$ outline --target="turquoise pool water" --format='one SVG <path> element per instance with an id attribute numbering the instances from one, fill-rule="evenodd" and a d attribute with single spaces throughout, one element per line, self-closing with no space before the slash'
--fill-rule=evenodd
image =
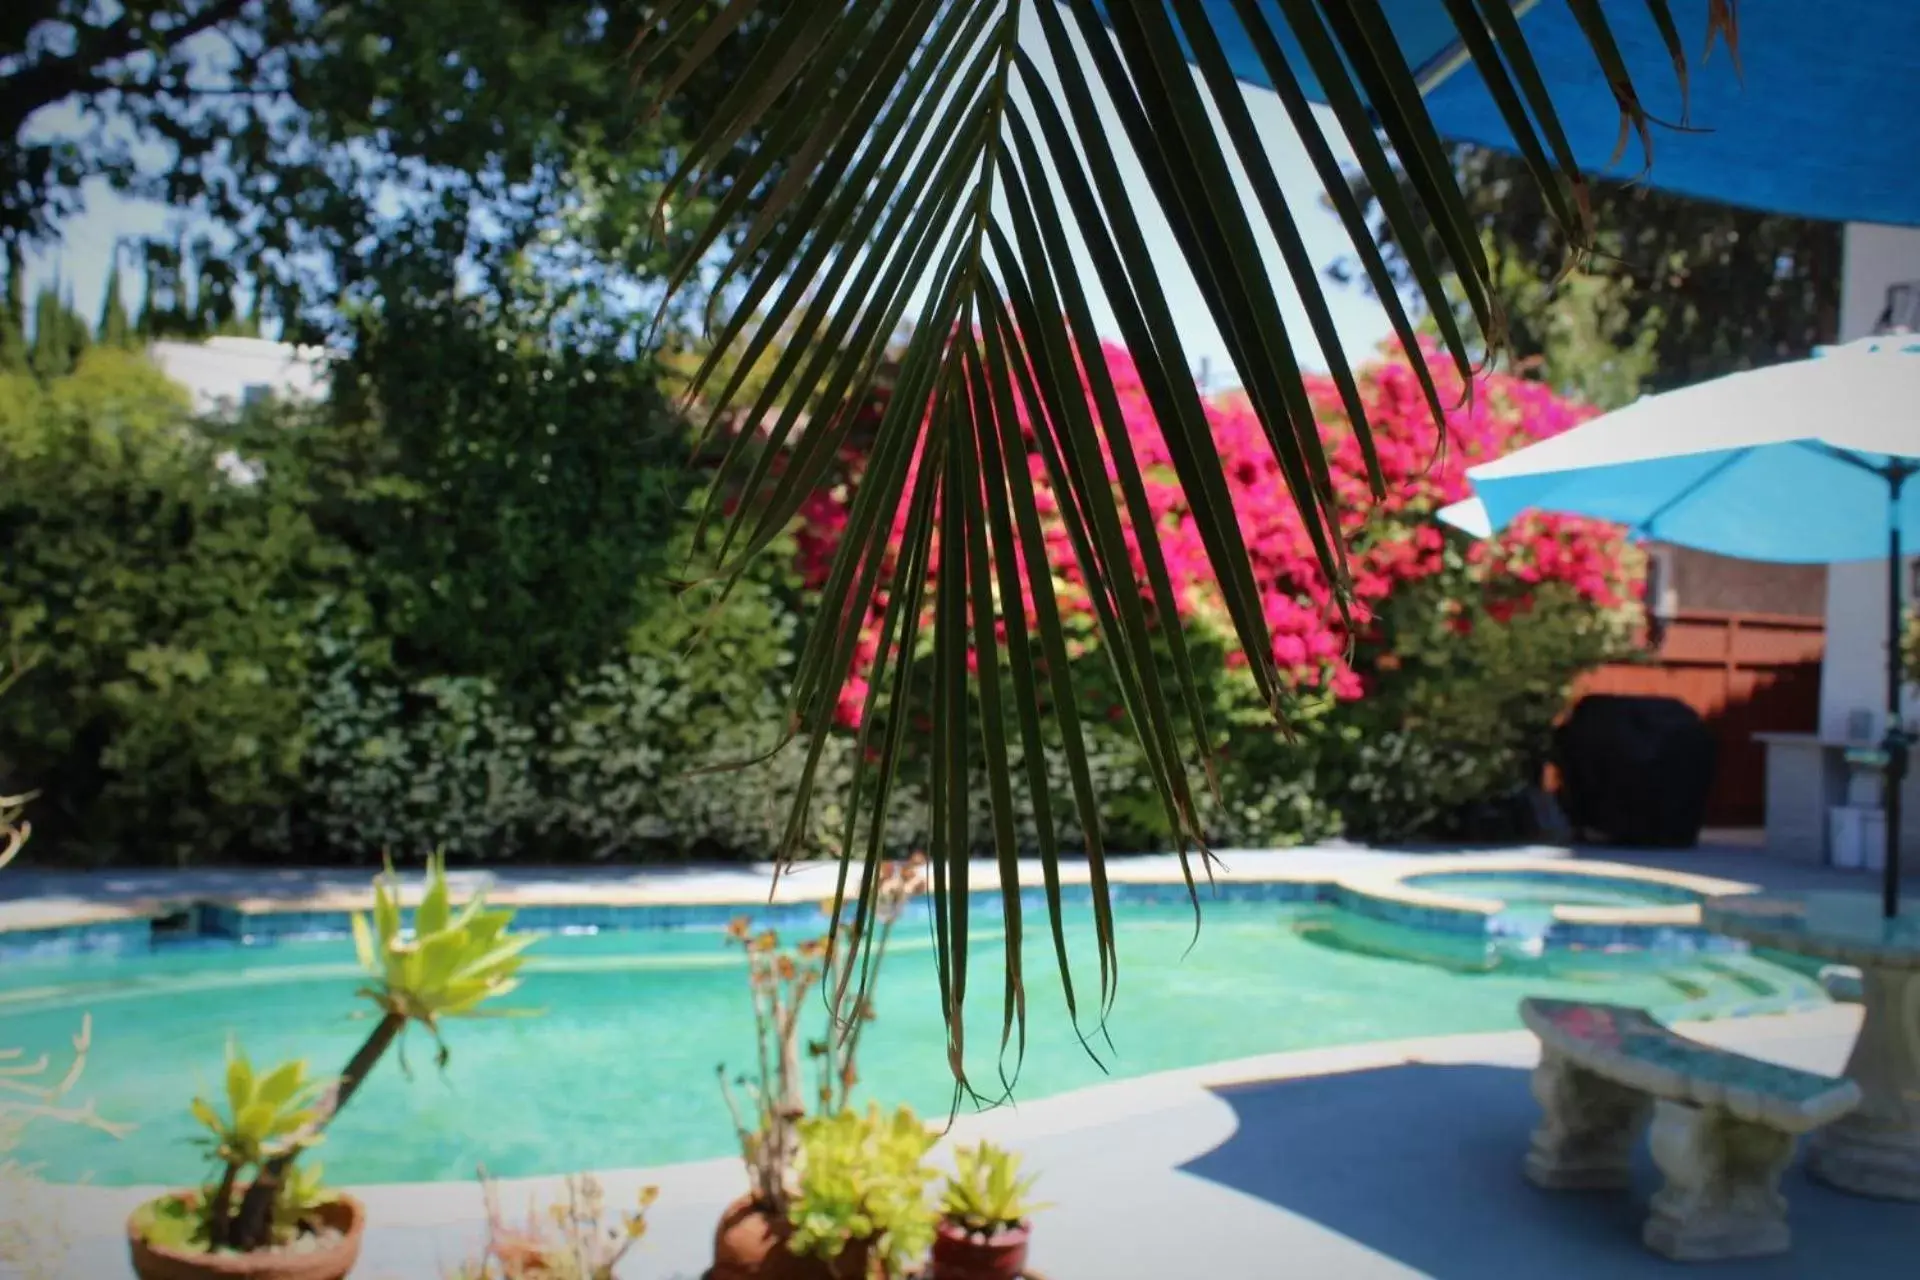
<path id="1" fill-rule="evenodd" d="M 1662 884 L 1576 875 L 1556 875 L 1551 873 L 1445 872 L 1405 877 L 1405 885 L 1460 896 L 1503 901 L 1510 909 L 1562 905 L 1606 907 L 1638 907 L 1667 905 L 1695 901 L 1698 896 Z"/>
<path id="2" fill-rule="evenodd" d="M 733 1138 L 715 1080 L 716 1065 L 745 1066 L 753 1044 L 741 964 L 716 932 L 649 932 L 542 938 L 514 1007 L 529 1016 L 450 1024 L 451 1065 L 441 1073 L 424 1038 L 410 1040 L 411 1079 L 391 1056 L 336 1125 L 321 1152 L 330 1179 L 344 1183 L 471 1179 L 479 1163 L 501 1177 L 658 1164 L 730 1154 Z M 1327 1044 L 1517 1027 L 1516 1001 L 1529 993 L 1645 1004 L 1666 1018 L 1790 1007 L 1824 1000 L 1811 978 L 1747 955 L 1662 960 L 1631 957 L 1562 971 L 1546 964 L 1468 974 L 1314 943 L 1325 910 L 1255 903 L 1209 903 L 1197 945 L 1186 906 L 1119 907 L 1122 973 L 1105 1066 L 1116 1077 Z M 248 949 L 199 949 L 59 964 L 10 964 L 0 971 L 0 1043 L 60 1056 L 82 1012 L 93 1014 L 95 1051 L 81 1091 L 107 1116 L 139 1125 L 125 1140 L 45 1125 L 31 1130 L 19 1158 L 42 1164 L 47 1177 L 115 1185 L 182 1182 L 198 1174 L 188 1099 L 217 1087 L 230 1028 L 257 1062 L 301 1055 L 323 1070 L 338 1069 L 363 1034 L 349 943 L 317 942 Z M 862 1072 L 872 1096 L 944 1116 L 951 1098 L 927 940 L 903 921 L 863 1053 Z M 1042 928 L 1029 961 L 1030 1038 L 1016 1097 L 1032 1099 L 1101 1082 L 1105 1076 L 1071 1034 Z M 968 1063 L 983 1085 L 997 1078 L 1001 933 L 976 933 L 968 1025 Z M 1070 918 L 1090 997 L 1093 956 L 1084 912 Z"/>

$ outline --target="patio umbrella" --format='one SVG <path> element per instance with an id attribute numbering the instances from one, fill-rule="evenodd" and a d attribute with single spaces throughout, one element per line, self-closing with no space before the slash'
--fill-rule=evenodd
<path id="1" fill-rule="evenodd" d="M 1821 349 L 1815 357 L 1743 372 L 1650 397 L 1466 473 L 1476 496 L 1440 512 L 1443 521 L 1486 537 L 1529 508 L 1601 518 L 1627 525 L 1637 536 L 1739 558 L 1788 563 L 1829 563 L 1887 558 L 1889 569 L 1884 904 L 1888 917 L 1897 913 L 1899 896 L 1900 785 L 1905 775 L 1909 745 L 1900 722 L 1901 557 L 1903 527 L 1920 528 L 1920 339 L 1894 336 Z"/>
<path id="2" fill-rule="evenodd" d="M 1738 6 L 1739 70 L 1723 45 L 1702 60 L 1708 0 L 1680 0 L 1670 6 L 1672 20 L 1693 65 L 1684 106 L 1667 44 L 1650 3 L 1609 4 L 1604 11 L 1635 89 L 1651 115 L 1691 129 L 1655 129 L 1651 170 L 1636 144 L 1615 160 L 1621 111 L 1572 4 L 1513 0 L 1512 6 L 1580 167 L 1591 174 L 1644 180 L 1677 193 L 1760 210 L 1827 219 L 1920 226 L 1920 4 L 1910 0 L 1767 0 Z M 1441 137 L 1511 151 L 1514 142 L 1496 102 L 1458 40 L 1445 0 L 1375 0 L 1425 95 L 1425 104 Z M 1233 12 L 1243 0 L 1203 0 L 1236 75 L 1245 83 L 1271 88 L 1272 80 Z M 1325 102 L 1325 95 L 1285 23 L 1274 22 L 1291 69 L 1309 99 Z M 1271 19 L 1279 14 L 1279 0 L 1259 0 Z"/>

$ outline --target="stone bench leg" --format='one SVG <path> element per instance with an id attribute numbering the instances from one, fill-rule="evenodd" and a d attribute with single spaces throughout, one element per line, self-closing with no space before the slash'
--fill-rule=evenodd
<path id="1" fill-rule="evenodd" d="M 1550 1189 L 1614 1189 L 1629 1186 L 1631 1152 L 1652 1108 L 1644 1094 L 1573 1065 L 1552 1049 L 1545 1049 L 1532 1077 L 1532 1092 L 1544 1112 L 1532 1138 L 1525 1165 L 1526 1176 L 1537 1185 Z"/>
<path id="2" fill-rule="evenodd" d="M 1653 1200 L 1642 1238 L 1651 1250 L 1677 1260 L 1710 1260 L 1784 1253 L 1790 1245 L 1786 1200 L 1777 1187 L 1793 1153 L 1794 1137 L 1773 1129 L 1736 1118 L 1722 1110 L 1700 1108 L 1662 1100 L 1657 1105 L 1650 1134 L 1651 1152 L 1666 1181 Z"/>

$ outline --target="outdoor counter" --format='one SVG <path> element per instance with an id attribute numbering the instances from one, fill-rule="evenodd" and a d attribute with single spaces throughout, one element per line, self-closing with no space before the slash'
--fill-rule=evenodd
<path id="1" fill-rule="evenodd" d="M 1754 737 L 1766 746 L 1765 828 L 1767 853 L 1787 860 L 1825 864 L 1833 860 L 1829 813 L 1833 807 L 1860 802 L 1860 797 L 1848 798 L 1851 769 L 1846 759 L 1848 751 L 1871 750 L 1873 746 L 1810 734 L 1760 733 Z M 1916 756 L 1903 785 L 1904 814 L 1915 816 L 1903 824 L 1902 853 L 1905 867 L 1920 867 L 1920 752 Z"/>

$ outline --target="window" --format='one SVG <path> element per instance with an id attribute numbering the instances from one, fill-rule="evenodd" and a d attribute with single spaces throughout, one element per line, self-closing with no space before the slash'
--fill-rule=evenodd
<path id="1" fill-rule="evenodd" d="M 272 394 L 271 385 L 259 383 L 250 383 L 243 387 L 241 401 L 243 408 L 250 408 L 267 400 Z"/>

